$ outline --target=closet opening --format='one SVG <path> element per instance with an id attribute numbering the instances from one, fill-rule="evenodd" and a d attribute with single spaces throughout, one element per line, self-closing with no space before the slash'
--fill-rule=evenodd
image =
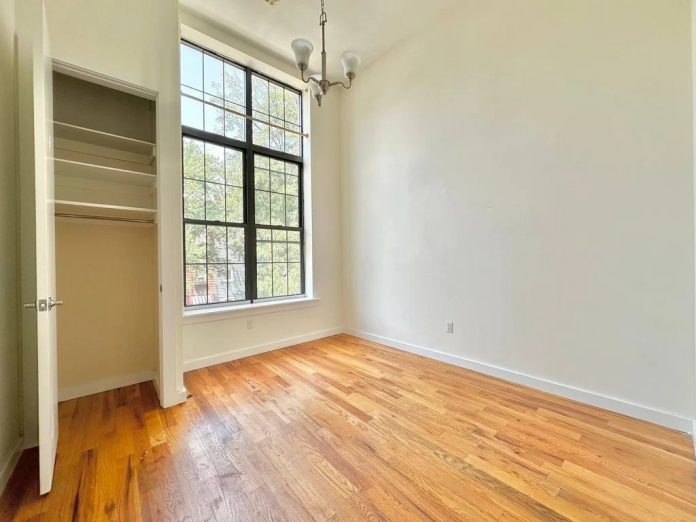
<path id="1" fill-rule="evenodd" d="M 159 310 L 156 106 L 154 100 L 66 74 L 53 71 L 56 275 L 57 292 L 64 303 L 57 316 L 58 364 L 58 393 L 61 401 L 155 379 L 159 354 Z"/>

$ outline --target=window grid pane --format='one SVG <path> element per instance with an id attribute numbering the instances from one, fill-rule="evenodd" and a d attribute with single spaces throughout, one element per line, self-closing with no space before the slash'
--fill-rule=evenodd
<path id="1" fill-rule="evenodd" d="M 241 141 L 245 140 L 246 130 L 246 119 L 241 115 L 246 114 L 246 74 L 244 69 L 209 53 L 204 52 L 182 42 L 181 50 L 182 125 L 202 130 Z"/>
<path id="2" fill-rule="evenodd" d="M 183 190 L 185 219 L 202 220 L 230 223 L 244 223 L 244 183 L 243 168 L 244 153 L 238 150 L 187 137 L 183 137 L 183 167 L 184 183 Z"/>
<path id="3" fill-rule="evenodd" d="M 252 114 L 255 119 L 262 120 L 253 122 L 253 143 L 258 145 L 298 156 L 302 155 L 300 135 L 282 129 L 287 129 L 297 132 L 302 132 L 301 117 L 301 98 L 300 94 L 277 83 L 252 73 Z M 265 123 L 270 123 L 282 128 L 274 127 Z"/>
<path id="4" fill-rule="evenodd" d="M 245 247 L 244 228 L 240 226 L 226 225 L 208 225 L 185 223 L 185 305 L 190 306 L 239 301 L 246 300 L 246 290 L 244 262 L 245 258 Z"/>
<path id="5" fill-rule="evenodd" d="M 303 232 L 301 226 L 301 164 L 276 158 L 272 152 L 262 155 L 254 154 L 254 145 L 300 157 L 302 153 L 302 137 L 287 130 L 302 132 L 301 94 L 293 89 L 222 58 L 192 44 L 181 42 L 181 91 L 182 125 L 191 129 L 183 135 L 183 181 L 185 306 L 197 306 L 299 295 L 303 293 Z M 261 120 L 253 123 L 247 139 L 247 120 L 244 114 Z M 237 140 L 233 149 L 225 138 Z"/>
<path id="6" fill-rule="evenodd" d="M 293 231 L 258 228 L 256 236 L 257 252 L 257 298 L 286 297 L 302 294 L 301 247 L 301 235 L 299 231 Z"/>
<path id="7" fill-rule="evenodd" d="M 268 225 L 293 228 L 300 228 L 299 187 L 299 170 L 296 164 L 289 162 L 257 154 L 254 157 L 254 179 L 256 212 L 255 221 L 256 225 Z"/>

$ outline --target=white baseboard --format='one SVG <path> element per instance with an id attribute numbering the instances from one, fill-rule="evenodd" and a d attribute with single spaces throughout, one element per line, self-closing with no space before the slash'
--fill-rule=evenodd
<path id="1" fill-rule="evenodd" d="M 7 457 L 6 461 L 4 463 L 0 463 L 0 496 L 3 493 L 21 455 L 24 450 L 24 443 L 23 438 L 20 437 L 12 451 Z"/>
<path id="2" fill-rule="evenodd" d="M 64 388 L 59 390 L 59 400 L 60 402 L 90 395 L 148 381 L 153 380 L 155 372 L 149 371 L 133 374 L 125 375 L 101 380 L 78 386 Z"/>
<path id="3" fill-rule="evenodd" d="M 176 396 L 177 404 L 180 404 L 186 402 L 188 398 L 189 393 L 187 389 L 188 388 L 183 387 L 183 388 L 178 390 Z"/>
<path id="4" fill-rule="evenodd" d="M 318 331 L 296 337 L 283 339 L 267 343 L 204 357 L 188 360 L 184 362 L 184 372 L 186 372 L 247 357 L 295 345 L 342 333 L 345 332 L 343 328 L 338 327 Z"/>
<path id="5" fill-rule="evenodd" d="M 159 401 L 161 402 L 162 400 L 160 392 L 159 377 L 158 372 L 154 370 L 152 377 L 152 381 Z"/>
<path id="6" fill-rule="evenodd" d="M 381 336 L 358 330 L 346 329 L 345 333 L 394 348 L 413 353 L 472 370 L 484 374 L 496 377 L 563 397 L 650 422 L 690 434 L 695 434 L 696 421 L 678 414 L 657 409 L 625 400 L 567 385 L 463 357 Z"/>
<path id="7" fill-rule="evenodd" d="M 172 403 L 166 403 L 165 399 L 161 393 L 159 381 L 158 372 L 154 370 L 152 377 L 152 381 L 157 395 L 158 401 L 162 408 L 167 408 L 179 404 L 186 402 L 188 396 L 188 392 L 186 388 L 179 389 L 174 395 Z"/>

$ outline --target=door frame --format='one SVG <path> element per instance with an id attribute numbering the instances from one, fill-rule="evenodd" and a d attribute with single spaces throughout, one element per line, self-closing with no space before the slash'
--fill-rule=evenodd
<path id="1" fill-rule="evenodd" d="M 36 373 L 37 367 L 36 346 L 36 314 L 23 312 L 21 328 L 23 388 L 22 399 L 22 407 L 24 439 L 24 448 L 38 447 L 38 399 L 37 395 L 38 383 Z M 25 173 L 23 168 L 20 177 L 20 204 L 21 272 L 20 277 L 22 302 L 31 301 L 36 293 L 35 269 L 35 219 L 33 205 L 27 203 L 26 198 L 34 194 L 33 178 Z M 51 63 L 53 71 L 116 90 L 141 97 L 155 102 L 156 114 L 160 111 L 159 97 L 156 91 L 115 78 L 54 58 Z M 161 332 L 163 323 L 162 314 L 161 292 L 159 292 L 158 307 L 159 326 L 158 369 L 154 372 L 153 379 L 161 404 L 165 406 L 159 383 L 162 382 L 162 374 L 164 351 Z M 158 242 L 158 278 L 161 285 L 162 261 L 159 243 L 161 221 L 160 217 L 159 190 L 161 170 L 157 161 L 157 179 L 158 201 L 156 219 Z M 20 134 L 20 158 L 23 150 L 27 153 L 33 141 Z M 157 132 L 157 144 L 159 147 L 159 132 Z"/>
<path id="2" fill-rule="evenodd" d="M 53 71 L 95 84 L 153 101 L 155 105 L 155 115 L 159 118 L 160 105 L 158 92 L 126 81 L 55 58 L 53 58 Z M 162 377 L 163 361 L 166 356 L 164 352 L 162 330 L 163 326 L 161 285 L 162 281 L 162 258 L 159 238 L 161 234 L 161 206 L 159 201 L 160 195 L 161 175 L 160 162 L 157 160 L 157 180 L 156 184 L 157 194 L 157 212 L 155 216 L 158 247 L 157 259 L 158 273 L 158 324 L 158 368 L 153 374 L 153 382 L 161 405 L 165 407 L 163 394 L 165 390 L 161 390 L 160 383 L 164 381 Z M 156 127 L 156 156 L 159 148 L 159 132 Z"/>

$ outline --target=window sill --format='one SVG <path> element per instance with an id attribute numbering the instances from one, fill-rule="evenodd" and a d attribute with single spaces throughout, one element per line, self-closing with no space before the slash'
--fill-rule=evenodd
<path id="1" fill-rule="evenodd" d="M 243 317 L 252 316 L 305 308 L 316 307 L 319 303 L 319 298 L 307 297 L 300 298 L 251 304 L 236 305 L 214 308 L 191 310 L 183 312 L 183 325 L 204 323 Z"/>

